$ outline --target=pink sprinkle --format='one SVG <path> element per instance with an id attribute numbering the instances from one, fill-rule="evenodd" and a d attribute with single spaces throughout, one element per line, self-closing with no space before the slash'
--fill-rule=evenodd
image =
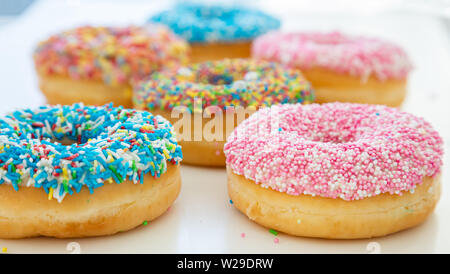
<path id="1" fill-rule="evenodd" d="M 278 244 L 279 243 L 279 239 L 277 238 L 275 238 L 274 241 L 275 244 Z"/>
<path id="2" fill-rule="evenodd" d="M 244 238 L 245 238 L 246 234 L 245 233 L 241 233 L 241 237 Z"/>
<path id="3" fill-rule="evenodd" d="M 381 80 L 392 79 L 404 79 L 411 70 L 412 66 L 407 54 L 398 46 L 388 42 L 373 38 L 352 36 L 345 35 L 338 32 L 324 33 L 285 33 L 277 31 L 258 37 L 252 44 L 252 57 L 282 63 L 288 66 L 294 67 L 305 70 L 315 67 L 322 67 L 336 72 L 348 74 L 365 78 L 373 75 Z"/>
<path id="4" fill-rule="evenodd" d="M 441 172 L 443 153 L 443 140 L 428 122 L 411 114 L 386 106 L 343 103 L 320 104 L 305 105 L 297 104 L 274 105 L 270 108 L 261 109 L 239 125 L 229 137 L 224 147 L 227 164 L 236 174 L 244 176 L 262 186 L 292 195 L 309 195 L 348 200 L 357 200 L 385 193 L 402 195 L 402 192 L 413 190 L 425 176 L 433 177 Z"/>
<path id="5" fill-rule="evenodd" d="M 217 150 L 216 153 L 217 157 L 218 156 L 221 154 L 220 150 Z"/>

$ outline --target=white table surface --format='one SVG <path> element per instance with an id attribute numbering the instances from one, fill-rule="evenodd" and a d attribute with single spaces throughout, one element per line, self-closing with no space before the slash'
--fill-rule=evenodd
<path id="1" fill-rule="evenodd" d="M 284 19 L 283 30 L 341 30 L 348 33 L 373 35 L 389 39 L 403 46 L 411 57 L 415 65 L 415 69 L 410 78 L 408 96 L 403 108 L 430 121 L 444 139 L 446 152 L 444 161 L 442 197 L 433 215 L 421 226 L 386 237 L 364 240 L 326 240 L 294 237 L 279 233 L 279 243 L 274 242 L 275 237 L 266 229 L 250 221 L 230 204 L 226 188 L 226 174 L 225 169 L 182 166 L 182 193 L 169 211 L 156 220 L 131 231 L 112 236 L 80 239 L 63 239 L 39 238 L 16 240 L 0 240 L 0 252 L 5 246 L 9 253 L 70 253 L 66 246 L 71 242 L 78 242 L 82 253 L 349 253 L 369 253 L 375 251 L 386 253 L 450 253 L 450 199 L 448 189 L 450 162 L 449 156 L 450 140 L 450 34 L 441 20 L 430 13 L 423 14 L 401 11 L 401 1 L 396 1 L 388 8 L 382 4 L 374 3 L 348 7 L 355 1 L 340 1 L 333 7 L 321 0 L 292 2 L 278 1 L 253 2 Z M 0 28 L 0 114 L 22 107 L 35 107 L 45 102 L 39 91 L 31 57 L 32 51 L 37 42 L 54 32 L 81 24 L 138 24 L 144 22 L 149 15 L 168 6 L 167 2 L 161 3 L 145 1 L 98 1 L 69 0 L 65 1 L 41 1 L 34 5 L 21 17 Z"/>

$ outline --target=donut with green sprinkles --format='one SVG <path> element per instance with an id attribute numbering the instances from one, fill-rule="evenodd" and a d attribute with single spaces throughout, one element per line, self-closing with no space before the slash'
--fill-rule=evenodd
<path id="1" fill-rule="evenodd" d="M 227 59 L 219 61 L 209 61 L 175 69 L 169 69 L 154 73 L 147 80 L 135 85 L 133 99 L 135 106 L 141 109 L 152 110 L 156 109 L 169 110 L 179 106 L 187 107 L 191 112 L 196 110 L 200 107 L 217 106 L 223 109 L 233 106 L 250 107 L 265 107 L 273 104 L 296 103 L 311 103 L 314 99 L 314 93 L 309 82 L 304 78 L 299 70 L 288 69 L 276 63 L 246 59 Z"/>
<path id="2" fill-rule="evenodd" d="M 8 114 L 0 119 L 0 184 L 10 184 L 17 192 L 22 187 L 42 188 L 47 194 L 49 199 L 56 198 L 60 203 L 67 194 L 72 195 L 79 192 L 84 186 L 91 192 L 107 183 L 121 183 L 127 180 L 143 184 L 144 174 L 150 174 L 156 178 L 165 173 L 169 164 L 176 165 L 182 160 L 181 148 L 176 142 L 172 125 L 160 116 L 155 116 L 148 112 L 114 107 L 110 104 L 103 106 L 85 106 L 81 103 L 68 106 L 42 106 L 37 109 L 28 109 L 18 110 Z"/>

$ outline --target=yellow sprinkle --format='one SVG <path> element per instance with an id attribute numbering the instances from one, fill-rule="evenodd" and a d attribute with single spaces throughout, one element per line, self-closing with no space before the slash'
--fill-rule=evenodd
<path id="1" fill-rule="evenodd" d="M 169 155 L 166 149 L 164 149 L 163 152 L 167 159 L 168 157 L 169 159 Z"/>
<path id="2" fill-rule="evenodd" d="M 53 194 L 53 189 L 51 186 L 49 192 L 48 196 L 48 200 L 52 200 Z"/>
<path id="3" fill-rule="evenodd" d="M 7 248 L 5 247 L 3 247 L 2 250 L 3 253 L 7 253 Z"/>
<path id="4" fill-rule="evenodd" d="M 63 168 L 63 175 L 67 180 L 67 174 L 68 176 L 67 169 L 66 168 Z"/>
<path id="5" fill-rule="evenodd" d="M 111 184 L 113 183 L 112 179 L 110 178 L 109 177 L 107 181 Z"/>

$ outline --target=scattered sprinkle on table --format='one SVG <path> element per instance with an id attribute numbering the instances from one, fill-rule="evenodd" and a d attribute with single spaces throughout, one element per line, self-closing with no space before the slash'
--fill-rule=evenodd
<path id="1" fill-rule="evenodd" d="M 277 236 L 278 234 L 278 232 L 276 230 L 272 229 L 270 229 L 269 232 L 274 235 Z"/>

